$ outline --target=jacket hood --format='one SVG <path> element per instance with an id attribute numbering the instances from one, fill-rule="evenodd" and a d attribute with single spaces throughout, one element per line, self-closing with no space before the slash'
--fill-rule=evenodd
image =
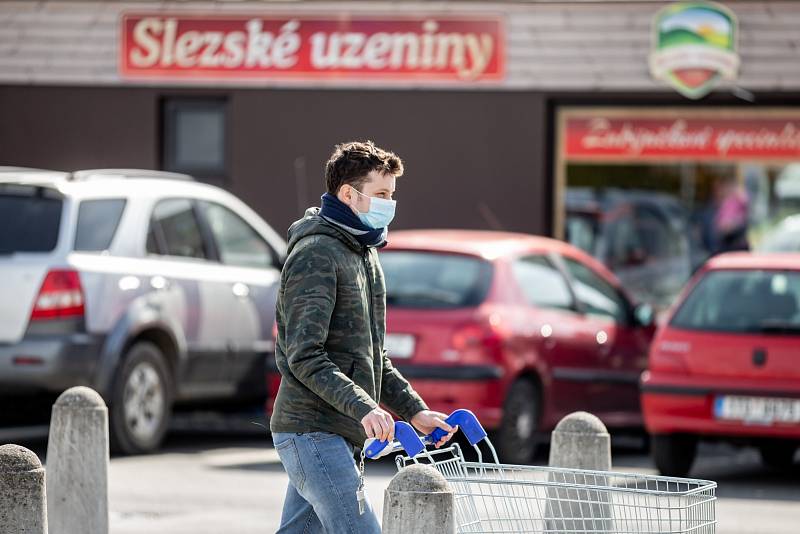
<path id="1" fill-rule="evenodd" d="M 287 254 L 291 252 L 296 244 L 302 239 L 308 236 L 315 235 L 325 235 L 336 238 L 346 244 L 356 252 L 362 252 L 363 248 L 361 244 L 352 235 L 328 222 L 319 215 L 321 209 L 317 207 L 313 207 L 306 210 L 304 217 L 293 223 L 288 230 L 288 247 Z"/>

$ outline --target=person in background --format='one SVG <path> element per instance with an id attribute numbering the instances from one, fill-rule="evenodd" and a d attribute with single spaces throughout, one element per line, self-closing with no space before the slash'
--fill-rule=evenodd
<path id="1" fill-rule="evenodd" d="M 749 200 L 743 185 L 737 179 L 726 179 L 717 183 L 716 193 L 717 201 L 717 208 L 714 216 L 713 225 L 715 237 L 715 253 L 750 249 L 748 238 Z"/>

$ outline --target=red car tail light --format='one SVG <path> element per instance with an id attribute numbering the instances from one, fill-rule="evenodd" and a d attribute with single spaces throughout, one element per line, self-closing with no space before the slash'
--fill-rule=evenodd
<path id="1" fill-rule="evenodd" d="M 501 362 L 504 343 L 504 336 L 500 328 L 491 324 L 471 323 L 462 326 L 453 333 L 450 345 L 452 350 L 458 354 L 458 361 L 484 361 Z"/>
<path id="2" fill-rule="evenodd" d="M 689 343 L 682 343 L 659 340 L 653 344 L 648 364 L 648 368 L 653 371 L 658 371 L 672 373 L 688 373 L 689 369 L 685 357 L 689 350 Z"/>
<path id="3" fill-rule="evenodd" d="M 46 276 L 38 293 L 31 316 L 31 320 L 41 320 L 83 316 L 85 312 L 84 303 L 84 296 L 78 272 L 74 270 L 50 270 Z"/>

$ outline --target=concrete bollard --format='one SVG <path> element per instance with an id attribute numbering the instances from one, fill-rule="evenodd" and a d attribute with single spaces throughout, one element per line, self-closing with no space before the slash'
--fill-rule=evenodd
<path id="1" fill-rule="evenodd" d="M 107 407 L 99 394 L 88 387 L 72 387 L 60 395 L 52 410 L 47 458 L 47 471 L 48 514 L 51 532 L 55 534 L 107 534 L 109 529 L 108 498 L 108 470 L 109 448 Z"/>
<path id="2" fill-rule="evenodd" d="M 607 486 L 608 478 L 601 475 L 580 474 L 564 472 L 552 472 L 547 479 L 555 485 L 548 488 L 547 496 L 546 523 L 549 530 L 567 533 L 572 532 L 608 532 L 612 530 L 613 524 L 609 493 L 599 490 L 588 490 L 559 487 L 558 484 L 574 484 L 598 486 Z M 609 471 L 611 467 L 610 436 L 605 426 L 599 418 L 587 412 L 575 412 L 564 417 L 552 432 L 549 463 L 550 467 L 554 467 L 600 471 Z"/>
<path id="3" fill-rule="evenodd" d="M 0 534 L 47 534 L 47 516 L 45 490 L 45 472 L 39 459 L 35 453 L 21 446 L 8 444 L 0 447 Z"/>
<path id="4" fill-rule="evenodd" d="M 607 471 L 611 469 L 610 436 L 605 426 L 599 418 L 587 412 L 575 412 L 564 417 L 558 424 L 551 434 L 551 441 L 549 465 L 553 467 Z"/>
<path id="5" fill-rule="evenodd" d="M 382 528 L 383 534 L 405 534 L 427 532 L 434 532 L 444 534 L 455 534 L 454 497 L 452 490 L 444 476 L 432 467 L 420 464 L 413 464 L 399 471 L 390 482 L 385 492 Z"/>

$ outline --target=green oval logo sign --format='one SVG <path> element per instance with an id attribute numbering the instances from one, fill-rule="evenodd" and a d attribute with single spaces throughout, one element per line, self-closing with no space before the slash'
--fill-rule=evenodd
<path id="1" fill-rule="evenodd" d="M 736 80 L 740 60 L 737 52 L 738 22 L 733 12 L 723 5 L 711 2 L 681 2 L 667 6 L 656 14 L 653 25 L 653 38 L 654 48 L 650 57 L 650 71 L 655 79 L 665 81 L 688 98 L 697 99 L 706 95 L 722 80 Z"/>

